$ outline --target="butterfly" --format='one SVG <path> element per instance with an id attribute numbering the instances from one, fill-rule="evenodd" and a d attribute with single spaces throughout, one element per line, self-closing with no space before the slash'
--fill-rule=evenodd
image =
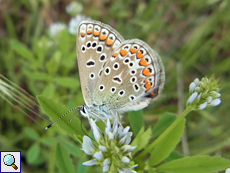
<path id="1" fill-rule="evenodd" d="M 118 113 L 141 109 L 147 107 L 152 99 L 156 99 L 162 91 L 165 81 L 165 73 L 163 64 L 159 56 L 148 44 L 141 40 L 137 39 L 126 40 L 114 29 L 109 25 L 93 20 L 88 20 L 80 23 L 78 30 L 77 41 L 77 50 L 78 66 L 82 92 L 85 102 L 83 106 L 79 107 L 81 114 L 85 117 L 92 117 L 98 120 L 115 119 Z"/>

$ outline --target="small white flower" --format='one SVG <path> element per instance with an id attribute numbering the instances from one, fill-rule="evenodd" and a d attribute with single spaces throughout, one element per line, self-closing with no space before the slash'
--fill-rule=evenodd
<path id="1" fill-rule="evenodd" d="M 127 168 L 129 169 L 125 169 L 119 170 L 119 173 L 136 173 L 138 172 L 131 170 L 133 169 Z"/>
<path id="2" fill-rule="evenodd" d="M 96 160 L 89 160 L 91 161 L 84 162 L 83 165 L 88 166 L 93 166 L 97 164 Z"/>
<path id="3" fill-rule="evenodd" d="M 195 90 L 196 84 L 193 82 L 192 82 L 189 87 L 189 91 L 192 92 Z"/>
<path id="4" fill-rule="evenodd" d="M 130 159 L 128 157 L 124 156 L 123 156 L 121 160 L 123 161 L 121 162 L 128 163 L 130 162 Z"/>
<path id="5" fill-rule="evenodd" d="M 103 168 L 103 172 L 107 172 L 109 170 L 110 166 L 111 165 L 104 165 Z"/>
<path id="6" fill-rule="evenodd" d="M 230 168 L 229 168 L 227 169 L 226 169 L 225 173 L 230 173 Z"/>
<path id="7" fill-rule="evenodd" d="M 197 98 L 198 94 L 196 91 L 195 93 L 194 93 L 189 97 L 188 102 L 189 103 L 191 103 Z"/>
<path id="8" fill-rule="evenodd" d="M 50 36 L 54 37 L 58 35 L 59 33 L 67 28 L 65 24 L 61 23 L 54 23 L 52 24 L 51 24 L 49 28 L 49 32 Z"/>
<path id="9" fill-rule="evenodd" d="M 215 99 L 211 101 L 210 105 L 212 106 L 216 106 L 220 104 L 221 102 L 221 100 L 219 99 Z"/>
<path id="10" fill-rule="evenodd" d="M 66 12 L 71 15 L 73 15 L 73 16 L 82 12 L 83 8 L 82 4 L 78 2 L 72 1 L 71 3 L 66 6 Z"/>
<path id="11" fill-rule="evenodd" d="M 107 147 L 101 145 L 100 144 L 98 148 L 103 152 L 107 152 L 108 151 Z"/>
<path id="12" fill-rule="evenodd" d="M 212 97 L 210 96 L 208 96 L 206 100 L 207 100 L 208 104 L 209 103 L 212 101 Z"/>
<path id="13" fill-rule="evenodd" d="M 135 146 L 133 147 L 129 145 L 123 145 L 121 148 L 123 151 L 128 153 L 135 149 L 137 147 Z"/>
<path id="14" fill-rule="evenodd" d="M 97 142 L 99 142 L 99 141 L 102 137 L 100 129 L 98 128 L 94 120 L 92 119 L 88 120 L 90 121 L 90 124 L 93 131 L 94 136 Z"/>
<path id="15" fill-rule="evenodd" d="M 91 18 L 89 17 L 87 17 L 83 15 L 76 15 L 75 18 L 71 18 L 71 19 L 69 23 L 69 32 L 72 34 L 76 35 L 78 31 L 78 27 L 81 22 L 85 20 L 91 20 Z"/>
<path id="16" fill-rule="evenodd" d="M 103 163 L 103 166 L 111 164 L 110 163 L 110 159 L 108 158 L 106 158 Z"/>
<path id="17" fill-rule="evenodd" d="M 82 149 L 86 154 L 91 155 L 94 153 L 95 149 L 90 138 L 88 136 L 84 136 L 83 139 L 83 143 L 82 148 L 84 149 Z"/>
<path id="18" fill-rule="evenodd" d="M 204 103 L 200 105 L 199 104 L 199 109 L 202 110 L 206 108 L 208 104 L 206 101 L 205 103 Z"/>
<path id="19" fill-rule="evenodd" d="M 103 155 L 101 151 L 97 152 L 93 155 L 97 160 L 101 160 L 103 157 Z"/>
<path id="20" fill-rule="evenodd" d="M 129 145 L 131 141 L 132 132 L 128 132 L 130 128 L 131 127 L 126 127 L 125 129 L 115 120 L 114 124 L 113 125 L 111 129 L 111 125 L 109 120 L 107 120 L 107 121 L 105 129 L 105 133 L 103 134 L 92 119 L 89 120 L 89 121 L 94 134 L 94 136 L 96 140 L 92 145 L 92 140 L 88 137 L 84 137 L 82 147 L 84 152 L 91 155 L 96 159 L 90 162 L 86 162 L 83 164 L 88 166 L 93 165 L 101 165 L 103 166 L 102 170 L 104 171 L 102 172 L 109 172 L 115 169 L 118 171 L 125 171 L 125 173 L 132 172 L 134 172 L 132 170 L 135 166 L 134 162 L 133 161 L 131 162 L 132 157 L 131 156 L 131 151 L 137 148 Z M 91 142 L 87 141 L 90 140 Z M 112 170 L 109 169 L 111 168 Z"/>
<path id="21" fill-rule="evenodd" d="M 199 79 L 197 77 L 194 81 L 195 84 L 197 85 L 199 81 Z"/>

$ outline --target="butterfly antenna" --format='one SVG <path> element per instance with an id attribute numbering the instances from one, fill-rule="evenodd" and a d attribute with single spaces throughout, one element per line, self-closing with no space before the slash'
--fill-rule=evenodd
<path id="1" fill-rule="evenodd" d="M 75 107 L 71 109 L 64 114 L 54 122 L 53 123 L 49 125 L 45 128 L 46 130 L 51 127 L 55 124 L 66 115 L 72 111 L 76 109 L 79 109 L 79 107 Z M 73 116 L 71 119 L 72 121 Z"/>

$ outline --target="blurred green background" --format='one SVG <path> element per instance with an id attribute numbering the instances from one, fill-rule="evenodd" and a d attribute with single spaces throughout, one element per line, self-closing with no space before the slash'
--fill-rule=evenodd
<path id="1" fill-rule="evenodd" d="M 181 0 L 174 1 L 166 0 L 155 0 L 151 1 L 131 0 L 124 1 L 120 0 L 73 1 L 67 0 L 35 0 L 1 0 L 0 5 L 0 73 L 32 95 L 44 95 L 64 105 L 69 109 L 83 104 L 83 98 L 81 92 L 78 73 L 76 47 L 76 34 L 70 32 L 71 25 L 70 21 L 75 17 L 75 24 L 84 18 L 89 18 L 109 24 L 113 27 L 126 39 L 139 38 L 148 43 L 162 58 L 166 72 L 166 79 L 165 88 L 161 98 L 156 102 L 143 110 L 145 127 L 153 127 L 159 117 L 165 112 L 180 113 L 183 109 L 188 96 L 188 86 L 195 78 L 210 77 L 214 74 L 220 81 L 222 102 L 219 106 L 192 113 L 188 116 L 183 145 L 179 144 L 176 150 L 180 153 L 187 155 L 205 154 L 214 155 L 220 155 L 230 160 L 230 146 L 229 142 L 230 126 L 229 106 L 230 100 L 230 36 L 230 0 L 203 0 L 199 1 Z M 22 152 L 22 172 L 50 172 L 48 173 L 59 172 L 55 163 L 55 152 L 57 142 L 61 143 L 70 153 L 76 168 L 76 172 L 89 172 L 97 169 L 81 166 L 82 162 L 88 160 L 87 156 L 80 149 L 80 145 L 55 127 L 45 131 L 44 127 L 51 123 L 42 111 L 40 113 L 44 119 L 22 108 L 28 115 L 36 119 L 37 123 L 26 116 L 16 107 L 11 105 L 0 97 L 0 151 L 6 151 L 13 150 Z M 61 23 L 60 33 L 56 34 L 50 27 L 56 23 Z M 65 8 L 72 2 L 77 2 L 75 9 L 71 13 Z M 129 125 L 128 116 L 124 116 L 124 125 Z M 87 122 L 83 122 L 87 129 Z M 67 115 L 70 120 L 72 115 Z"/>

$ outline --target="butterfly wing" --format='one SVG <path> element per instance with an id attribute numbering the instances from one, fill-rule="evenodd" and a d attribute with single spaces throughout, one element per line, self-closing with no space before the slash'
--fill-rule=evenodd
<path id="1" fill-rule="evenodd" d="M 165 80 L 165 76 L 164 67 L 162 63 L 161 59 L 156 52 L 152 49 L 144 42 L 138 39 L 133 39 L 131 40 L 127 40 L 121 43 L 112 53 L 105 64 L 101 76 L 96 85 L 93 97 L 94 101 L 96 105 L 105 105 L 108 109 L 113 110 L 117 112 L 124 112 L 132 110 L 137 110 L 141 109 L 149 105 L 151 99 L 156 98 L 162 90 L 164 85 Z"/>
<path id="2" fill-rule="evenodd" d="M 125 39 L 121 36 L 118 32 L 108 25 L 102 23 L 97 21 L 84 21 L 80 23 L 78 31 L 77 42 L 77 47 L 78 65 L 80 78 L 81 86 L 82 91 L 85 102 L 86 105 L 91 106 L 93 102 L 93 98 L 92 96 L 96 85 L 99 78 L 100 78 L 103 66 L 106 62 L 111 56 L 114 49 Z"/>

